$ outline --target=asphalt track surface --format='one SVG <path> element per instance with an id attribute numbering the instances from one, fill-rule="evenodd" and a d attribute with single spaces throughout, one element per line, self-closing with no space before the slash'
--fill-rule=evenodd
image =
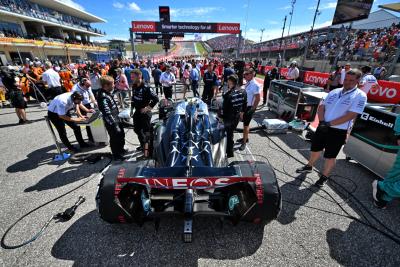
<path id="1" fill-rule="evenodd" d="M 235 160 L 248 159 L 267 160 L 276 168 L 283 197 L 283 209 L 278 219 L 264 226 L 242 223 L 234 228 L 228 221 L 221 230 L 218 219 L 201 218 L 194 222 L 194 243 L 184 244 L 181 240 L 183 221 L 176 218 L 162 219 L 160 229 L 156 232 L 152 223 L 147 223 L 141 228 L 135 225 L 110 225 L 101 220 L 97 213 L 94 199 L 98 182 L 97 178 L 72 193 L 32 214 L 17 225 L 6 239 L 7 244 L 16 244 L 31 237 L 48 218 L 70 206 L 82 195 L 87 199 L 77 210 L 76 216 L 67 222 L 51 223 L 48 229 L 36 242 L 15 250 L 0 249 L 0 266 L 7 266 L 221 266 L 400 266 L 400 246 L 377 232 L 353 220 L 343 217 L 344 213 L 330 197 L 328 193 L 351 215 L 361 219 L 361 212 L 355 201 L 329 183 L 322 191 L 309 185 L 318 178 L 316 172 L 305 176 L 293 174 L 300 164 L 284 155 L 262 132 L 252 132 L 250 136 L 250 143 L 247 150 L 235 155 Z M 0 166 L 0 233 L 25 213 L 87 181 L 87 176 L 96 175 L 108 162 L 107 158 L 95 164 L 54 163 L 51 158 L 57 153 L 43 118 L 46 112 L 34 103 L 28 109 L 28 117 L 35 122 L 28 125 L 16 125 L 16 116 L 11 108 L 0 109 Z M 371 183 L 376 176 L 353 161 L 347 162 L 341 153 L 334 173 L 348 178 L 333 178 L 348 190 L 355 190 L 354 194 L 365 207 L 388 227 L 399 234 L 400 209 L 398 201 L 390 204 L 387 210 L 377 210 L 372 206 Z M 301 161 L 305 161 L 309 154 L 310 144 L 297 134 L 290 133 L 283 135 L 270 136 L 272 140 Z M 132 152 L 138 142 L 131 129 L 127 135 L 127 148 Z M 264 109 L 259 109 L 256 114 L 256 120 L 274 116 Z M 108 146 L 95 151 L 109 151 Z M 374 220 L 368 217 L 372 224 L 378 226 Z M 251 126 L 257 126 L 253 120 Z M 135 160 L 134 153 L 130 160 Z M 317 168 L 321 167 L 320 161 Z"/>

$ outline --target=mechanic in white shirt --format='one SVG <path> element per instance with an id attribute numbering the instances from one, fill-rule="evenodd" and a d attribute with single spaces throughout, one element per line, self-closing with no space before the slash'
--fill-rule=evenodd
<path id="1" fill-rule="evenodd" d="M 160 77 L 160 83 L 162 84 L 164 93 L 166 99 L 172 99 L 172 88 L 176 81 L 174 74 L 172 73 L 169 65 L 166 65 L 166 67 L 165 72 L 162 73 Z"/>
<path id="2" fill-rule="evenodd" d="M 249 141 L 248 137 L 249 133 L 249 125 L 260 101 L 261 97 L 260 92 L 261 94 L 261 87 L 256 83 L 254 78 L 256 74 L 254 68 L 249 68 L 244 71 L 244 77 L 247 82 L 245 85 L 245 89 L 247 96 L 247 107 L 243 114 L 241 114 L 241 119 L 243 122 L 243 138 L 236 141 L 242 143 L 240 147 L 241 152 L 246 149 L 246 145 Z"/>
<path id="3" fill-rule="evenodd" d="M 351 128 L 354 120 L 358 115 L 362 113 L 367 102 L 367 97 L 365 93 L 357 87 L 362 74 L 358 69 L 350 69 L 346 74 L 343 87 L 330 91 L 318 109 L 319 125 L 313 137 L 311 148 L 311 155 L 308 163 L 295 171 L 298 173 L 311 173 L 314 165 L 319 158 L 322 151 L 324 150 L 324 157 L 325 159 L 324 168 L 319 180 L 314 185 L 321 188 L 328 179 L 328 178 L 335 165 L 336 158 L 346 140 L 347 135 Z"/>
<path id="4" fill-rule="evenodd" d="M 48 118 L 58 131 L 61 140 L 64 145 L 72 152 L 78 152 L 78 150 L 69 142 L 66 131 L 65 124 L 66 124 L 73 129 L 76 138 L 81 148 L 89 147 L 89 145 L 84 142 L 80 128 L 80 126 L 76 123 L 86 120 L 80 117 L 72 118 L 69 114 L 69 112 L 74 109 L 76 105 L 80 105 L 83 98 L 82 95 L 77 92 L 68 92 L 57 96 L 51 101 L 48 107 Z"/>
<path id="5" fill-rule="evenodd" d="M 42 80 L 48 88 L 47 87 L 51 99 L 53 99 L 58 95 L 62 94 L 61 83 L 59 74 L 52 68 L 52 63 L 46 60 L 45 65 L 46 70 L 42 75 Z"/>
<path id="6" fill-rule="evenodd" d="M 364 91 L 367 96 L 368 94 L 371 89 L 375 89 L 379 87 L 378 81 L 377 80 L 375 76 L 371 74 L 372 69 L 371 67 L 366 65 L 361 68 L 363 75 L 361 79 L 359 84 L 359 88 Z"/>
<path id="7" fill-rule="evenodd" d="M 77 105 L 76 109 L 76 113 L 77 113 L 79 117 L 83 117 L 87 115 L 87 112 L 81 108 L 82 104 L 89 112 L 90 113 L 94 113 L 93 107 L 97 106 L 97 101 L 96 101 L 93 93 L 91 88 L 91 84 L 90 80 L 86 78 L 82 78 L 78 83 L 74 85 L 71 91 L 72 92 L 77 92 L 82 95 L 83 99 L 80 105 Z M 86 129 L 89 141 L 94 142 L 93 136 L 91 130 L 89 126 L 87 126 Z"/>
<path id="8" fill-rule="evenodd" d="M 295 61 L 293 61 L 290 65 L 289 69 L 288 70 L 287 78 L 288 80 L 292 80 L 294 81 L 298 79 L 299 75 L 299 70 L 297 66 L 297 62 Z"/>

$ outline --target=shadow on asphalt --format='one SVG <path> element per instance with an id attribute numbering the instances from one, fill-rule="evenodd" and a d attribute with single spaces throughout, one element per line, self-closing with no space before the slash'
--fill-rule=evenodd
<path id="1" fill-rule="evenodd" d="M 30 124 L 21 124 L 21 125 L 17 122 L 16 123 L 6 124 L 0 125 L 0 129 L 5 128 L 6 128 L 17 126 L 21 126 L 28 125 Z M 43 118 L 39 118 L 41 119 L 29 120 L 31 123 L 40 122 L 38 121 L 42 121 L 45 119 Z M 16 119 L 17 120 L 17 116 Z"/>
<path id="2" fill-rule="evenodd" d="M 346 266 L 400 266 L 400 256 L 398 253 L 400 246 L 376 231 L 353 220 L 347 229 L 343 230 L 335 228 L 328 229 L 326 233 L 326 238 L 329 248 L 331 257 L 336 260 L 339 264 Z M 346 199 L 346 203 L 351 208 L 347 210 L 352 214 L 356 212 L 360 218 L 366 213 L 365 209 L 369 211 L 389 228 L 398 232 L 398 221 L 400 221 L 399 203 L 396 201 L 390 205 L 387 210 L 377 210 L 372 204 L 372 191 L 371 184 L 373 180 L 379 178 L 371 172 L 357 163 L 343 159 L 338 159 L 331 179 L 338 183 L 352 193 L 365 207 L 361 207 L 354 199 L 349 198 L 349 194 L 329 181 L 325 187 L 330 187 L 340 198 L 336 197 L 338 202 L 342 202 Z M 310 185 L 306 185 L 306 188 L 300 189 L 306 178 L 302 176 L 298 176 L 295 181 L 287 182 L 281 187 L 283 199 L 303 205 L 307 204 L 312 195 L 318 192 Z M 310 144 L 300 136 L 294 133 L 289 133 L 277 136 L 285 145 L 301 154 L 300 161 L 307 162 L 310 155 Z M 284 203 L 285 205 L 278 220 L 283 224 L 288 224 L 292 222 L 296 219 L 296 213 L 300 206 L 288 205 Z M 265 117 L 274 118 L 273 114 L 267 111 L 260 111 L 255 119 L 260 123 Z M 317 163 L 315 167 L 321 172 L 323 168 L 322 157 Z M 292 159 L 287 158 L 289 163 L 299 167 L 302 165 Z M 367 219 L 375 226 L 380 226 L 370 215 Z M 265 132 L 257 131 L 261 136 L 265 136 Z M 271 144 L 271 148 L 275 149 L 275 145 Z M 289 175 L 296 175 L 290 172 Z M 337 206 L 333 203 L 331 205 Z"/>
<path id="3" fill-rule="evenodd" d="M 193 226 L 194 236 L 193 243 L 182 243 L 183 220 L 175 217 L 162 219 L 160 227 L 157 233 L 152 222 L 146 223 L 142 228 L 135 225 L 117 224 L 112 225 L 102 221 L 96 211 L 92 211 L 75 222 L 61 237 L 54 245 L 51 254 L 58 259 L 73 261 L 75 266 L 99 265 L 106 266 L 197 266 L 200 259 L 216 259 L 221 260 L 242 258 L 254 254 L 262 244 L 264 226 L 247 223 L 241 223 L 234 227 L 229 222 L 225 223 L 223 229 L 220 228 L 219 221 L 214 218 L 196 218 Z"/>
<path id="4" fill-rule="evenodd" d="M 24 160 L 18 162 L 13 164 L 8 167 L 7 167 L 6 171 L 10 173 L 23 172 L 29 171 L 35 169 L 40 166 L 46 164 L 52 164 L 52 160 L 56 153 L 50 153 L 50 151 L 55 151 L 55 145 L 51 145 L 34 151 L 28 154 Z"/>

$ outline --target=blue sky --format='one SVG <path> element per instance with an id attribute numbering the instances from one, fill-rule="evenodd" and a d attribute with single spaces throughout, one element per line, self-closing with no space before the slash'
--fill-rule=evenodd
<path id="1" fill-rule="evenodd" d="M 238 0 L 222 1 L 208 0 L 174 0 L 167 1 L 159 0 L 126 1 L 122 0 L 74 0 L 60 0 L 72 4 L 76 4 L 84 8 L 84 10 L 106 19 L 107 23 L 94 24 L 94 26 L 106 31 L 107 35 L 105 39 L 110 39 L 114 38 L 123 39 L 129 39 L 128 27 L 129 29 L 132 20 L 156 21 L 159 19 L 158 10 L 158 6 L 163 5 L 170 6 L 171 10 L 171 21 L 186 21 L 225 22 L 237 22 L 241 24 L 241 28 L 246 38 L 256 41 L 260 40 L 260 28 L 266 28 L 262 39 L 265 40 L 280 37 L 282 31 L 282 27 L 284 16 L 289 14 L 291 6 L 291 0 Z M 312 22 L 317 0 L 297 0 L 295 6 L 291 29 L 290 33 L 304 32 L 310 29 Z M 331 24 L 337 1 L 327 0 L 321 0 L 320 9 L 321 13 L 316 20 L 316 28 L 331 25 Z M 396 2 L 393 0 L 375 0 L 372 11 L 377 10 L 379 4 L 391 3 Z M 203 35 L 203 40 L 210 38 L 217 35 Z M 287 35 L 287 27 L 284 34 Z"/>

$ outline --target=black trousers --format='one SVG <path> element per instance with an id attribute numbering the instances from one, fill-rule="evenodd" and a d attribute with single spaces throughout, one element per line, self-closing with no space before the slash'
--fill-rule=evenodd
<path id="1" fill-rule="evenodd" d="M 67 135 L 65 125 L 66 124 L 73 129 L 75 136 L 77 140 L 80 145 L 84 144 L 84 142 L 80 128 L 75 122 L 66 121 L 60 118 L 57 113 L 54 113 L 50 111 L 48 111 L 48 117 L 57 130 L 57 131 L 62 142 L 68 149 L 73 149 L 72 145 L 69 141 Z"/>
<path id="2" fill-rule="evenodd" d="M 266 104 L 267 100 L 267 97 L 269 88 L 267 87 L 263 87 L 263 104 Z"/>
<path id="3" fill-rule="evenodd" d="M 210 103 L 211 105 L 211 101 L 214 95 L 213 88 L 208 86 L 204 86 L 204 89 L 202 95 L 202 100 L 209 105 Z"/>
<path id="4" fill-rule="evenodd" d="M 162 96 L 163 92 L 163 88 L 160 82 L 159 81 L 155 81 L 154 84 L 156 89 L 156 93 L 158 96 L 158 91 L 160 87 L 160 93 Z"/>
<path id="5" fill-rule="evenodd" d="M 141 147 L 144 148 L 144 144 L 150 141 L 151 131 L 152 131 L 151 126 L 151 113 L 141 113 L 138 111 L 136 111 L 133 116 L 134 128 L 134 132 L 137 134 Z"/>
<path id="6" fill-rule="evenodd" d="M 63 93 L 61 87 L 62 86 L 57 86 L 59 87 L 54 87 L 48 88 L 49 92 L 48 90 L 50 98 L 53 99 L 57 96 Z"/>
<path id="7" fill-rule="evenodd" d="M 110 145 L 111 151 L 113 156 L 122 156 L 125 144 L 125 133 L 121 124 L 117 122 L 117 125 L 111 125 L 105 124 L 107 132 L 108 132 L 110 140 Z M 116 131 L 116 126 L 118 126 L 120 130 L 121 131 Z"/>
<path id="8" fill-rule="evenodd" d="M 233 157 L 234 153 L 234 132 L 239 122 L 239 115 L 235 115 L 237 116 L 226 118 L 224 118 L 224 127 L 227 137 L 227 142 L 226 151 L 227 157 Z"/>
<path id="9" fill-rule="evenodd" d="M 166 99 L 172 99 L 172 86 L 170 87 L 163 87 L 164 93 Z"/>
<path id="10" fill-rule="evenodd" d="M 199 81 L 193 80 L 192 79 L 192 83 L 191 86 L 192 84 L 193 96 L 195 97 L 199 97 L 200 95 L 198 91 L 198 85 L 199 87 L 198 82 Z"/>
<path id="11" fill-rule="evenodd" d="M 88 138 L 89 141 L 93 143 L 94 143 L 93 135 L 92 134 L 91 130 L 89 126 L 86 126 L 86 130 Z M 90 104 L 91 103 L 86 103 L 88 104 L 84 104 L 85 107 L 89 109 L 91 109 L 92 108 Z M 86 115 L 86 112 L 82 111 L 81 110 L 82 115 Z"/>

